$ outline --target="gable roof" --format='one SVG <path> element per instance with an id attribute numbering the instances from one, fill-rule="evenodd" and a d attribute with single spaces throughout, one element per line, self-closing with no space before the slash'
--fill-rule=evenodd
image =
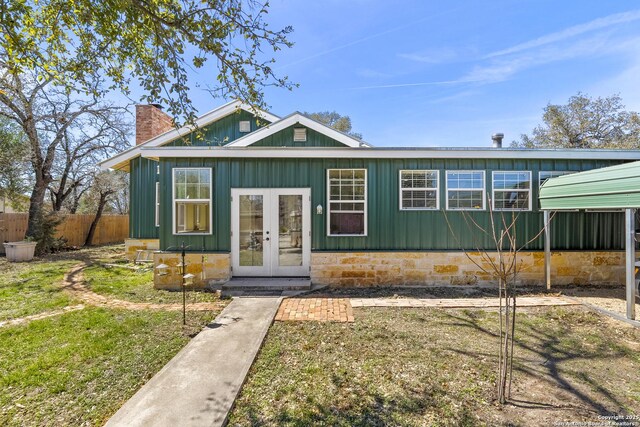
<path id="1" fill-rule="evenodd" d="M 98 163 L 101 169 L 111 169 L 128 170 L 130 160 L 141 155 L 141 149 L 144 147 L 156 147 L 164 145 L 189 134 L 195 129 L 204 127 L 216 121 L 240 110 L 243 110 L 251 113 L 270 122 L 275 122 L 281 119 L 277 116 L 264 110 L 258 110 L 240 101 L 236 100 L 227 103 L 217 108 L 206 113 L 195 120 L 195 125 L 190 125 L 170 130 L 113 156 Z"/>
<path id="2" fill-rule="evenodd" d="M 226 147 L 248 147 L 258 141 L 294 125 L 299 124 L 325 135 L 343 144 L 347 147 L 355 148 L 364 147 L 370 147 L 370 145 L 362 141 L 303 115 L 299 112 L 295 112 L 262 128 L 240 138 L 226 145 Z"/>

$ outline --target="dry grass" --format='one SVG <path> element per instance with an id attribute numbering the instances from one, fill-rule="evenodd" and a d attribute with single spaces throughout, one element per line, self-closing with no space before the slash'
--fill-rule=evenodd
<path id="1" fill-rule="evenodd" d="M 282 425 L 295 426 L 318 425 L 393 425 L 412 426 L 435 425 L 549 425 L 557 421 L 598 421 L 601 414 L 640 414 L 640 331 L 579 308 L 550 308 L 530 310 L 519 315 L 512 404 L 502 408 L 494 400 L 494 384 L 497 361 L 496 311 L 370 308 L 355 310 L 356 323 L 350 324 L 299 322 L 277 322 L 272 328 L 231 415 L 230 425 Z"/>

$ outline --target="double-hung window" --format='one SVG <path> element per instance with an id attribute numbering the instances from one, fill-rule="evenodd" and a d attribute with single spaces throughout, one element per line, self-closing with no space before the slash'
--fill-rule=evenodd
<path id="1" fill-rule="evenodd" d="M 367 169 L 327 169 L 328 203 L 328 236 L 335 236 L 340 235 L 363 236 L 367 234 Z"/>
<path id="2" fill-rule="evenodd" d="M 573 171 L 540 171 L 539 174 L 539 186 L 542 186 L 543 183 L 550 178 L 552 178 L 556 177 L 573 173 L 576 173 Z"/>
<path id="3" fill-rule="evenodd" d="M 434 210 L 439 209 L 439 174 L 437 170 L 400 170 L 400 210 Z"/>
<path id="4" fill-rule="evenodd" d="M 485 171 L 472 171 L 446 171 L 446 187 L 447 191 L 446 208 L 449 210 L 485 210 Z"/>
<path id="5" fill-rule="evenodd" d="M 211 168 L 173 168 L 173 196 L 174 234 L 211 234 L 212 214 L 211 204 L 212 178 Z"/>
<path id="6" fill-rule="evenodd" d="M 497 171 L 493 171 L 493 209 L 497 211 L 512 211 L 531 210 L 531 171 L 511 171 L 507 172 Z"/>

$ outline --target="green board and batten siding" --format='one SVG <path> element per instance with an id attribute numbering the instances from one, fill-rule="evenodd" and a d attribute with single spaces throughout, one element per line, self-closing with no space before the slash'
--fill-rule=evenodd
<path id="1" fill-rule="evenodd" d="M 136 238 L 154 239 L 159 237 L 158 228 L 155 224 L 155 184 L 158 180 L 157 170 L 159 162 L 138 157 L 130 160 L 130 196 L 131 194 L 129 237 Z M 202 128 L 203 139 L 197 139 L 194 132 L 187 136 L 188 145 L 200 146 L 209 145 L 217 146 L 226 144 L 248 134 L 239 132 L 239 121 L 249 121 L 252 132 L 269 123 L 266 119 L 257 119 L 253 114 L 246 111 L 240 110 Z M 185 139 L 179 139 L 167 144 L 167 146 L 186 146 Z"/>
<path id="2" fill-rule="evenodd" d="M 440 207 L 445 208 L 445 170 L 486 170 L 486 191 L 491 192 L 491 172 L 495 170 L 511 171 L 522 170 L 532 171 L 534 211 L 520 213 L 518 235 L 523 242 L 542 228 L 542 214 L 537 207 L 538 187 L 538 171 L 579 171 L 609 166 L 620 162 L 605 160 L 529 160 L 507 159 L 239 159 L 193 159 L 167 158 L 160 161 L 161 225 L 160 242 L 161 248 L 175 247 L 183 241 L 194 250 L 230 252 L 231 188 L 282 188 L 307 187 L 312 189 L 312 251 L 377 250 L 460 250 L 460 245 L 448 230 L 443 211 L 399 211 L 399 169 L 436 169 L 440 171 Z M 327 225 L 326 170 L 331 168 L 365 168 L 368 172 L 368 235 L 364 237 L 327 237 Z M 213 234 L 201 236 L 173 236 L 171 194 L 173 167 L 209 167 L 213 173 Z M 624 223 L 620 213 L 571 213 L 557 214 L 554 220 L 552 243 L 553 249 L 621 249 Z M 459 233 L 460 242 L 467 250 L 477 247 L 460 211 L 446 211 L 449 220 Z M 489 212 L 471 212 L 477 223 L 489 226 Z M 492 249 L 491 239 L 487 237 L 478 243 L 486 249 Z M 528 249 L 542 250 L 542 238 L 538 238 Z M 314 211 L 317 205 L 323 205 L 324 213 L 320 216 Z M 147 221 L 154 221 L 151 215 Z"/>
<path id="3" fill-rule="evenodd" d="M 134 159 L 130 160 L 130 199 L 129 214 L 130 218 L 129 225 L 129 238 L 136 238 L 153 239 L 159 237 L 158 228 L 155 224 L 155 206 L 156 202 L 155 197 L 156 182 L 158 181 L 158 162 L 148 159 L 139 157 Z"/>
<path id="4" fill-rule="evenodd" d="M 640 208 L 640 161 L 601 169 L 588 171 L 577 174 L 559 177 L 546 182 L 540 192 L 540 203 L 542 208 L 554 210 L 563 209 L 600 209 L 623 208 Z"/>
<path id="5" fill-rule="evenodd" d="M 337 147 L 344 147 L 345 145 L 323 134 L 300 125 L 295 125 L 282 130 L 255 143 L 250 146 L 255 147 L 324 147 L 328 148 Z M 306 141 L 294 141 L 293 138 L 294 128 L 306 128 Z"/>
<path id="6" fill-rule="evenodd" d="M 198 146 L 222 146 L 248 134 L 248 132 L 239 132 L 239 121 L 249 121 L 252 132 L 270 123 L 266 120 L 257 118 L 252 114 L 243 110 L 241 110 L 222 118 L 215 122 L 202 128 L 202 138 L 196 137 L 196 133 L 191 133 L 183 139 L 178 139 L 165 145 L 168 146 L 185 146 L 189 145 Z"/>

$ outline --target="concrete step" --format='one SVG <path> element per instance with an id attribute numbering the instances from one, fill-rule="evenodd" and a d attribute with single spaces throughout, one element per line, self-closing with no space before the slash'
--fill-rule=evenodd
<path id="1" fill-rule="evenodd" d="M 279 291 L 302 290 L 311 290 L 311 280 L 308 278 L 235 278 L 222 285 L 222 291 Z"/>

